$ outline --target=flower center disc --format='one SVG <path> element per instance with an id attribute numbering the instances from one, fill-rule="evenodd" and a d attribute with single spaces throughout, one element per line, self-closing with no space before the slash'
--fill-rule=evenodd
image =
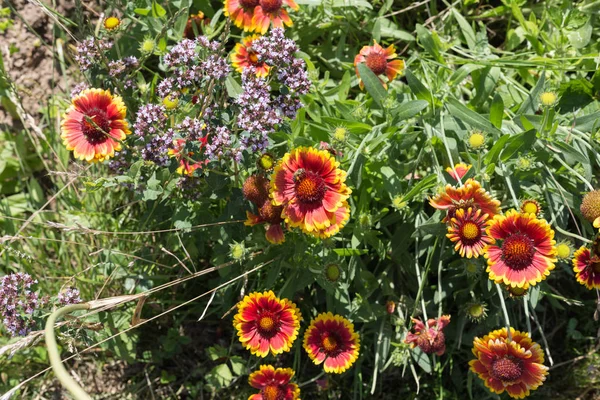
<path id="1" fill-rule="evenodd" d="M 325 182 L 321 176 L 313 172 L 300 169 L 294 175 L 296 196 L 301 203 L 310 204 L 320 202 L 324 197 L 326 189 Z"/>
<path id="2" fill-rule="evenodd" d="M 269 316 L 265 316 L 260 318 L 259 323 L 260 328 L 265 331 L 269 332 L 273 329 L 275 324 L 273 318 Z"/>
<path id="3" fill-rule="evenodd" d="M 281 8 L 283 0 L 260 0 L 260 5 L 264 12 L 269 13 L 271 13 L 277 11 Z"/>
<path id="4" fill-rule="evenodd" d="M 523 269 L 529 266 L 533 260 L 536 251 L 531 239 L 525 235 L 520 233 L 516 233 L 505 239 L 502 245 L 502 260 L 511 268 L 517 270 Z"/>
<path id="5" fill-rule="evenodd" d="M 240 1 L 240 5 L 245 9 L 253 9 L 259 4 L 259 0 L 238 0 Z"/>
<path id="6" fill-rule="evenodd" d="M 334 336 L 328 335 L 329 336 L 325 336 L 322 340 L 323 348 L 329 353 L 334 352 L 338 347 L 338 343 Z"/>
<path id="7" fill-rule="evenodd" d="M 491 372 L 492 376 L 504 382 L 513 382 L 517 380 L 521 377 L 523 371 L 522 367 L 522 363 L 518 360 L 513 359 L 508 357 L 504 357 L 497 360 L 493 361 L 492 366 L 492 370 Z"/>
<path id="8" fill-rule="evenodd" d="M 386 70 L 387 66 L 387 59 L 384 53 L 370 53 L 366 58 L 366 66 L 374 72 L 377 75 L 383 74 Z"/>
<path id="9" fill-rule="evenodd" d="M 600 262 L 592 262 L 590 265 L 593 272 L 598 274 L 599 272 L 600 274 Z"/>
<path id="10" fill-rule="evenodd" d="M 538 210 L 538 208 L 536 204 L 532 202 L 526 202 L 523 207 L 524 212 L 533 214 L 537 214 Z"/>
<path id="11" fill-rule="evenodd" d="M 249 51 L 249 55 L 248 57 L 250 62 L 254 65 L 258 64 L 258 58 L 257 54 L 253 51 Z M 262 159 L 261 160 L 262 162 Z"/>
<path id="12" fill-rule="evenodd" d="M 272 385 L 267 385 L 262 391 L 262 398 L 265 400 L 278 400 L 283 398 L 280 390 L 278 386 Z"/>
<path id="13" fill-rule="evenodd" d="M 81 127 L 83 134 L 89 143 L 93 145 L 103 143 L 108 140 L 108 134 L 110 131 L 110 122 L 105 111 L 98 109 L 94 109 L 85 114 L 81 123 Z"/>
<path id="14" fill-rule="evenodd" d="M 480 231 L 479 227 L 476 223 L 469 221 L 465 223 L 464 224 L 462 228 L 462 233 L 461 231 L 463 237 L 468 240 L 478 239 L 480 235 Z"/>

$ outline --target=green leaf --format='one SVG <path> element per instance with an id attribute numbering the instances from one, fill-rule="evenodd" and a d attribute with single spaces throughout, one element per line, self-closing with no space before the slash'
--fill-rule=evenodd
<path id="1" fill-rule="evenodd" d="M 471 26 L 466 20 L 456 9 L 452 8 L 452 13 L 454 17 L 458 23 L 462 31 L 464 37 L 470 50 L 475 50 L 476 46 L 476 38 L 474 30 Z"/>
<path id="2" fill-rule="evenodd" d="M 152 3 L 152 17 L 156 18 L 160 18 L 165 16 L 166 15 L 166 11 L 158 2 L 154 0 Z"/>
<path id="3" fill-rule="evenodd" d="M 543 90 L 545 82 L 545 74 L 543 70 L 540 76 L 540 78 L 534 88 L 530 93 L 517 111 L 516 115 L 529 114 L 535 114 L 537 107 L 539 103 L 539 98 Z"/>
<path id="4" fill-rule="evenodd" d="M 593 101 L 593 86 L 587 79 L 575 79 L 561 84 L 559 91 L 560 97 L 558 107 L 561 113 L 572 112 L 587 105 Z"/>
<path id="5" fill-rule="evenodd" d="M 505 162 L 511 158 L 515 154 L 519 152 L 525 152 L 529 150 L 533 145 L 536 139 L 537 132 L 534 128 L 525 132 L 520 133 L 516 135 L 511 136 L 510 143 L 506 146 L 502 152 L 501 156 L 501 160 Z"/>
<path id="6" fill-rule="evenodd" d="M 501 152 L 505 145 L 511 137 L 511 135 L 507 134 L 500 136 L 500 137 L 492 147 L 487 154 L 484 159 L 484 164 L 491 164 L 496 162 Z"/>
<path id="7" fill-rule="evenodd" d="M 382 37 L 388 38 L 392 38 L 401 40 L 406 41 L 416 41 L 413 35 L 406 31 L 399 29 L 395 23 L 389 20 L 384 18 L 380 18 L 380 33 Z"/>
<path id="8" fill-rule="evenodd" d="M 502 132 L 489 122 L 485 117 L 468 108 L 457 100 L 453 98 L 449 98 L 446 105 L 450 114 L 473 127 L 489 133 L 494 133 L 502 136 Z"/>
<path id="9" fill-rule="evenodd" d="M 405 75 L 408 82 L 409 87 L 415 96 L 419 99 L 424 100 L 428 102 L 433 105 L 433 98 L 431 93 L 427 87 L 416 77 L 412 73 L 409 69 L 405 70 Z"/>
<path id="10" fill-rule="evenodd" d="M 456 70 L 449 79 L 447 84 L 451 87 L 453 87 L 458 84 L 459 84 L 473 71 L 485 68 L 486 67 L 482 65 L 470 64 L 465 64 Z"/>
<path id="11" fill-rule="evenodd" d="M 502 97 L 497 93 L 496 93 L 493 99 L 490 109 L 490 121 L 496 128 L 501 129 L 504 112 L 504 105 Z"/>
<path id="12" fill-rule="evenodd" d="M 589 132 L 594 131 L 600 128 L 600 110 L 591 114 L 576 118 L 574 118 L 569 124 L 570 126 L 574 126 L 579 130 L 585 132 Z"/>
<path id="13" fill-rule="evenodd" d="M 368 250 L 364 249 L 354 249 L 340 248 L 336 248 L 338 249 L 333 249 L 333 250 L 337 255 L 346 257 L 357 256 L 363 255 L 368 253 Z"/>
<path id="14" fill-rule="evenodd" d="M 439 38 L 433 34 L 421 24 L 416 25 L 417 36 L 419 40 L 419 44 L 437 61 L 440 63 L 445 64 L 444 60 L 440 53 L 440 45 Z"/>
<path id="15" fill-rule="evenodd" d="M 437 175 L 432 174 L 419 181 L 419 183 L 412 188 L 407 194 L 403 196 L 403 201 L 408 201 L 430 188 L 435 186 L 437 183 Z"/>
<path id="16" fill-rule="evenodd" d="M 230 75 L 228 75 L 225 81 L 225 85 L 227 90 L 228 95 L 233 98 L 238 98 L 241 93 L 242 93 L 242 89 L 239 83 Z"/>
<path id="17" fill-rule="evenodd" d="M 142 15 L 142 16 L 146 16 L 150 13 L 151 9 L 149 8 L 137 8 L 133 10 L 135 14 Z"/>
<path id="18" fill-rule="evenodd" d="M 400 105 L 395 111 L 394 118 L 394 122 L 402 121 L 410 118 L 414 116 L 426 108 L 430 104 L 424 100 L 415 100 L 413 101 L 409 101 L 405 103 L 400 104 Z"/>
<path id="19" fill-rule="evenodd" d="M 358 70 L 365 87 L 371 96 L 380 107 L 383 101 L 387 97 L 387 93 L 378 77 L 367 67 L 365 63 L 359 63 L 358 66 Z"/>

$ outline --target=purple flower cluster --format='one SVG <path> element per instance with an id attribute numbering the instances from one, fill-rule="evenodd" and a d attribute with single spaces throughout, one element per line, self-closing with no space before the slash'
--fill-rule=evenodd
<path id="1" fill-rule="evenodd" d="M 137 58 L 133 56 L 128 56 L 121 60 L 114 60 L 110 61 L 108 65 L 109 69 L 109 74 L 114 77 L 115 77 L 138 67 L 139 63 Z"/>
<path id="2" fill-rule="evenodd" d="M 220 46 L 220 43 L 216 41 L 211 41 L 205 36 L 199 36 L 196 40 L 199 45 L 213 52 L 219 51 L 218 50 Z"/>
<path id="3" fill-rule="evenodd" d="M 110 159 L 108 163 L 108 167 L 114 174 L 118 174 L 120 175 L 125 173 L 131 166 L 131 162 L 127 158 L 128 151 L 124 148 L 123 150 L 115 152 L 114 157 Z"/>
<path id="4" fill-rule="evenodd" d="M 290 91 L 300 94 L 306 94 L 310 91 L 311 83 L 306 70 L 304 60 L 300 59 L 294 59 L 290 64 L 278 70 L 277 77 L 280 82 L 286 86 L 287 86 Z"/>
<path id="5" fill-rule="evenodd" d="M 270 35 L 266 36 L 263 36 L 252 42 L 252 49 L 254 50 L 260 61 L 264 61 L 269 65 L 278 67 L 282 67 L 292 63 L 295 58 L 295 53 L 299 50 L 298 47 L 294 41 L 285 37 L 283 28 L 276 28 L 271 31 Z"/>
<path id="6" fill-rule="evenodd" d="M 194 201 L 200 199 L 202 194 L 201 190 L 201 181 L 198 177 L 188 176 L 183 175 L 176 184 L 180 192 L 182 197 Z"/>
<path id="7" fill-rule="evenodd" d="M 171 128 L 161 135 L 155 135 L 148 139 L 141 149 L 141 155 L 144 160 L 153 162 L 159 166 L 167 166 L 169 163 L 169 156 L 168 151 L 173 145 L 173 139 L 174 133 Z"/>
<path id="8" fill-rule="evenodd" d="M 57 297 L 59 304 L 64 305 L 77 304 L 82 302 L 82 299 L 80 297 L 80 293 L 78 289 L 69 287 L 65 290 L 60 292 Z"/>
<path id="9" fill-rule="evenodd" d="M 234 148 L 233 144 L 233 136 L 227 127 L 223 126 L 217 126 L 210 129 L 205 149 L 205 153 L 210 160 L 217 160 L 224 157 L 232 157 L 237 161 L 241 161 L 242 154 L 239 148 Z"/>
<path id="10" fill-rule="evenodd" d="M 137 136 L 142 138 L 148 135 L 152 135 L 164 131 L 166 124 L 168 118 L 166 114 L 166 110 L 163 105 L 147 104 L 141 107 L 140 107 L 136 115 L 136 120 L 133 126 L 134 132 Z"/>
<path id="11" fill-rule="evenodd" d="M 28 274 L 19 272 L 4 276 L 0 282 L 0 312 L 3 317 L 3 322 L 7 330 L 12 336 L 25 335 L 35 326 L 32 316 L 35 310 L 42 306 L 46 303 L 46 299 L 40 298 L 38 294 L 31 291 L 31 286 L 38 283 Z"/>
<path id="12" fill-rule="evenodd" d="M 193 119 L 187 116 L 181 123 L 176 126 L 176 129 L 181 137 L 188 139 L 188 138 L 195 141 L 202 139 L 205 135 L 204 129 L 205 131 L 206 126 L 203 122 L 197 119 Z"/>
<path id="13" fill-rule="evenodd" d="M 111 42 L 93 38 L 88 38 L 79 43 L 76 48 L 77 52 L 74 57 L 79 65 L 81 71 L 87 71 L 93 64 L 97 63 L 100 57 L 100 53 L 112 49 L 113 43 Z"/>
<path id="14" fill-rule="evenodd" d="M 166 54 L 164 58 L 164 62 L 166 66 L 172 68 L 176 68 L 189 65 L 195 61 L 196 55 L 196 51 L 197 41 L 188 39 L 184 39 L 173 47 L 168 54 Z"/>
<path id="15" fill-rule="evenodd" d="M 231 68 L 225 58 L 216 54 L 212 54 L 205 61 L 201 63 L 200 68 L 204 71 L 206 75 L 214 79 L 220 80 L 226 78 L 229 73 L 231 72 Z"/>
<path id="16" fill-rule="evenodd" d="M 88 89 L 89 87 L 86 82 L 82 82 L 78 84 L 71 90 L 71 98 L 73 98 L 80 94 L 83 90 Z"/>

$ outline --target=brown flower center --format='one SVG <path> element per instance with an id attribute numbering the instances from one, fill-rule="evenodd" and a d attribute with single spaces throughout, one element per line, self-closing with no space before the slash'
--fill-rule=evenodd
<path id="1" fill-rule="evenodd" d="M 282 222 L 281 214 L 283 207 L 281 206 L 274 206 L 268 199 L 262 206 L 259 211 L 261 218 L 270 223 L 274 224 Z"/>
<path id="2" fill-rule="evenodd" d="M 247 9 L 252 9 L 252 10 L 259 4 L 259 0 L 239 0 L 240 4 L 244 9 L 249 10 Z"/>
<path id="3" fill-rule="evenodd" d="M 596 218 L 600 217 L 600 190 L 596 190 L 588 193 L 584 196 L 580 209 L 582 214 L 588 221 L 593 222 Z"/>
<path id="4" fill-rule="evenodd" d="M 600 260 L 596 259 L 598 261 L 592 261 L 590 264 L 590 266 L 593 272 L 597 274 L 600 274 Z"/>
<path id="5" fill-rule="evenodd" d="M 105 111 L 100 109 L 95 108 L 85 114 L 81 123 L 81 128 L 84 136 L 90 144 L 94 145 L 103 143 L 108 140 L 108 135 L 110 131 L 110 121 Z"/>
<path id="6" fill-rule="evenodd" d="M 260 5 L 262 9 L 265 13 L 272 13 L 278 11 L 282 6 L 282 0 L 260 0 Z"/>
<path id="7" fill-rule="evenodd" d="M 253 51 L 249 51 L 248 54 L 248 58 L 251 64 L 256 65 L 259 63 L 257 54 Z"/>
<path id="8" fill-rule="evenodd" d="M 267 385 L 261 392 L 263 400 L 280 400 L 284 399 L 284 395 L 283 391 L 277 386 L 275 385 Z"/>
<path id="9" fill-rule="evenodd" d="M 386 70 L 388 64 L 387 59 L 384 53 L 380 52 L 375 52 L 370 54 L 366 58 L 366 63 L 367 67 L 377 75 L 383 74 Z"/>
<path id="10" fill-rule="evenodd" d="M 475 223 L 470 221 L 468 221 L 463 224 L 461 231 L 462 237 L 468 240 L 472 240 L 477 239 L 480 237 L 480 230 L 479 226 Z"/>
<path id="11" fill-rule="evenodd" d="M 327 190 L 324 179 L 319 175 L 311 171 L 306 171 L 303 169 L 299 169 L 294 173 L 295 191 L 296 196 L 301 203 L 308 204 L 318 203 L 324 198 L 326 190 Z"/>
<path id="12" fill-rule="evenodd" d="M 522 361 L 509 356 L 505 356 L 492 362 L 492 366 L 491 375 L 495 378 L 500 380 L 504 382 L 515 382 L 521 377 L 523 372 L 523 368 Z"/>
<path id="13" fill-rule="evenodd" d="M 278 316 L 270 312 L 263 312 L 259 317 L 257 323 L 256 329 L 260 335 L 267 338 L 271 338 L 277 334 L 279 330 L 280 321 Z"/>
<path id="14" fill-rule="evenodd" d="M 335 351 L 338 347 L 338 343 L 335 337 L 331 335 L 328 335 L 322 338 L 322 345 L 326 352 L 330 353 Z"/>
<path id="15" fill-rule="evenodd" d="M 511 268 L 517 270 L 521 270 L 531 265 L 536 251 L 532 240 L 527 236 L 521 233 L 516 233 L 505 239 L 501 247 L 503 261 Z"/>
<path id="16" fill-rule="evenodd" d="M 429 329 L 422 332 L 417 340 L 417 345 L 424 353 L 429 354 L 436 353 L 444 348 L 445 344 L 445 336 L 442 331 L 438 331 L 433 334 L 435 335 L 430 334 Z"/>

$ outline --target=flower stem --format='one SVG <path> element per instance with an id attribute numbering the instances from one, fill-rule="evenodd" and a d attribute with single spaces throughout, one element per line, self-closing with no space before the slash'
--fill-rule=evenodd
<path id="1" fill-rule="evenodd" d="M 60 382 L 72 395 L 75 400 L 91 400 L 91 397 L 78 384 L 69 374 L 62 362 L 56 339 L 54 330 L 56 320 L 64 315 L 80 310 L 86 310 L 90 308 L 89 304 L 83 303 L 81 304 L 68 305 L 57 310 L 48 317 L 45 328 L 45 339 L 49 358 L 51 366 L 56 376 Z"/>
<path id="2" fill-rule="evenodd" d="M 512 339 L 511 326 L 509 318 L 508 313 L 501 288 L 499 284 L 495 284 L 501 304 L 501 306 L 503 311 L 506 327 L 507 325 L 507 333 L 509 341 L 513 340 Z"/>

